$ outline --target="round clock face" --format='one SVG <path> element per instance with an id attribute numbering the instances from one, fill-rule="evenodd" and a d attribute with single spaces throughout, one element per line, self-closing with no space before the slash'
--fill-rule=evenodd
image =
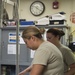
<path id="1" fill-rule="evenodd" d="M 32 3 L 30 7 L 30 11 L 34 16 L 38 16 L 42 14 L 43 14 L 43 13 L 45 9 L 45 5 L 40 1 L 36 1 Z"/>

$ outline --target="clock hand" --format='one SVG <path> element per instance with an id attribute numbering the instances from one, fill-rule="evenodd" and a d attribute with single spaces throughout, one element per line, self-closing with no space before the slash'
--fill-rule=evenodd
<path id="1" fill-rule="evenodd" d="M 36 6 L 36 10 L 37 9 L 41 11 L 41 9 Z"/>

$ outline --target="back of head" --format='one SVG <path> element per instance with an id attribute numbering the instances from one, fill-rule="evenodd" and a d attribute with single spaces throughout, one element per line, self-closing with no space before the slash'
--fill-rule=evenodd
<path id="1" fill-rule="evenodd" d="M 29 38 L 34 35 L 35 36 L 39 38 L 42 38 L 42 34 L 41 36 L 42 32 L 40 32 L 40 29 L 38 27 L 34 26 L 27 26 L 29 27 L 25 27 L 25 29 L 22 34 L 22 38 Z"/>
<path id="2" fill-rule="evenodd" d="M 48 29 L 47 33 L 51 33 L 55 36 L 59 36 L 59 39 L 63 36 L 65 35 L 64 31 L 58 28 L 50 28 L 52 29 Z"/>

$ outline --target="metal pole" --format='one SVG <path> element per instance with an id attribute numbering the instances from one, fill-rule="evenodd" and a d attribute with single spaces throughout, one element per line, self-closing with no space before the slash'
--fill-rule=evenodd
<path id="1" fill-rule="evenodd" d="M 3 12 L 4 4 L 4 0 L 0 0 L 0 27 L 4 27 L 2 26 L 3 16 Z"/>
<path id="2" fill-rule="evenodd" d="M 0 75 L 1 75 L 1 54 L 2 56 L 1 51 L 1 30 L 2 24 L 3 12 L 3 2 L 4 1 L 0 0 Z"/>
<path id="3" fill-rule="evenodd" d="M 20 49 L 19 40 L 19 16 L 18 12 L 19 6 L 19 2 L 18 1 L 20 0 L 16 0 L 15 5 L 15 12 L 16 10 L 15 15 L 17 16 L 15 16 L 16 28 L 16 75 L 18 75 L 19 71 L 19 53 Z"/>

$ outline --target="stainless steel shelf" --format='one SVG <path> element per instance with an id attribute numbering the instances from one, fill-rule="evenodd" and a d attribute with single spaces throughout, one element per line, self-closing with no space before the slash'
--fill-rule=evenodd
<path id="1" fill-rule="evenodd" d="M 53 27 L 57 28 L 55 27 L 60 28 L 69 28 L 69 26 L 68 25 L 60 24 L 58 25 L 21 25 L 20 24 L 19 29 L 25 29 L 25 27 L 30 26 L 36 26 L 40 28 L 40 27 L 47 28 L 55 28 Z M 1 29 L 16 29 L 16 26 L 8 26 L 0 28 Z"/>
<path id="2" fill-rule="evenodd" d="M 68 28 L 70 26 L 66 25 L 35 25 L 38 27 L 50 28 L 58 27 L 59 28 Z"/>

